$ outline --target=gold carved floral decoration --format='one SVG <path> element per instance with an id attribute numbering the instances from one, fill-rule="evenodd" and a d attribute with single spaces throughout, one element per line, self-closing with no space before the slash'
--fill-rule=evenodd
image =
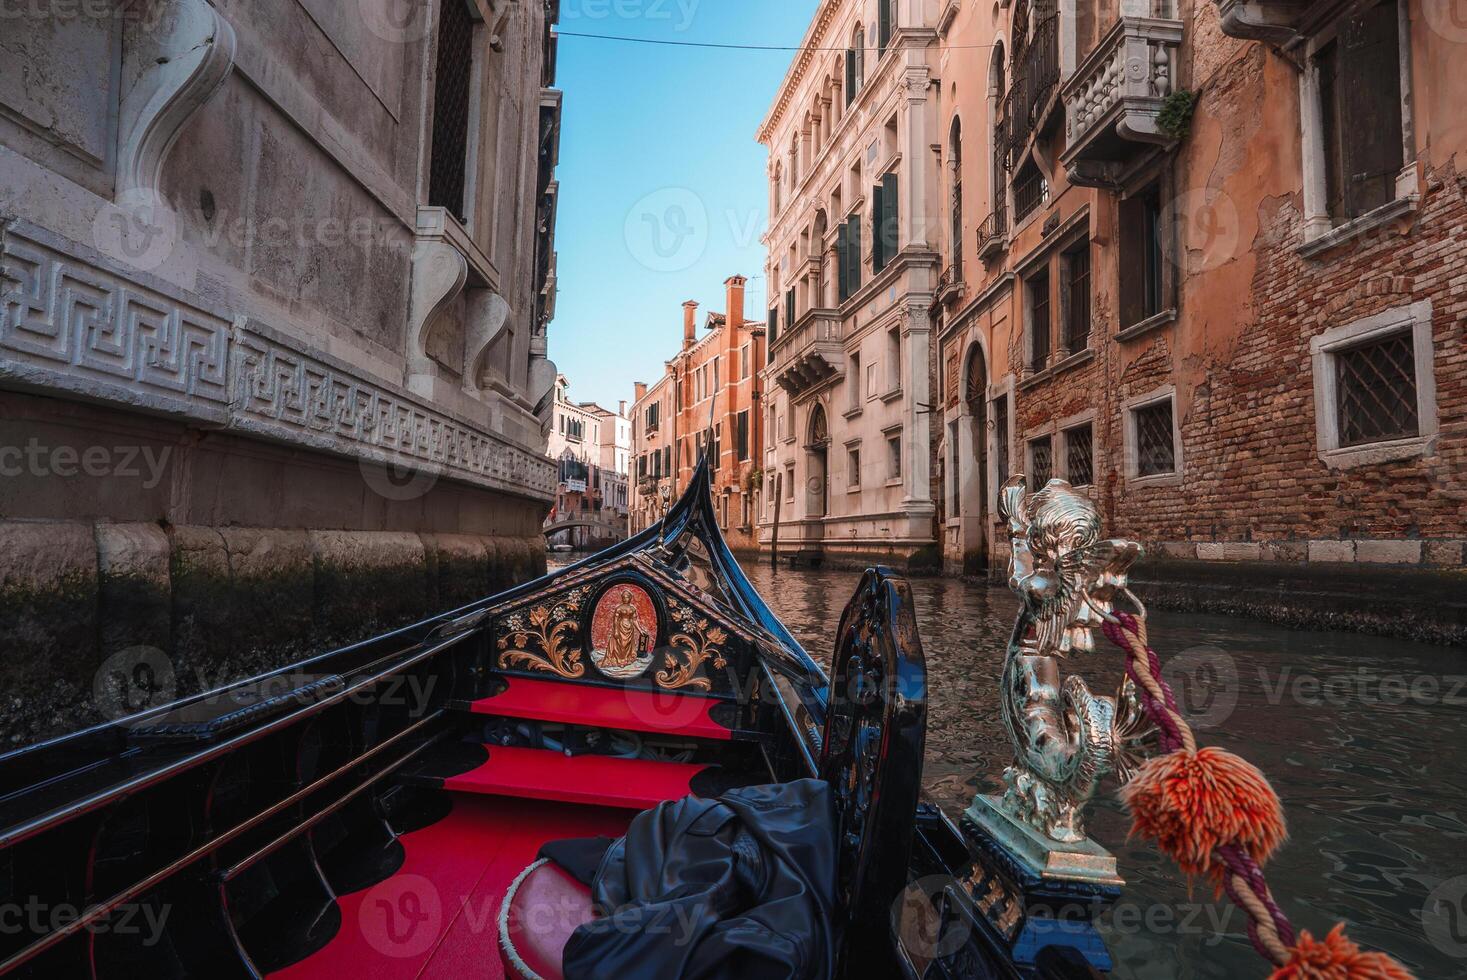
<path id="1" fill-rule="evenodd" d="M 583 587 L 572 590 L 552 606 L 536 605 L 527 612 L 518 611 L 510 615 L 505 622 L 508 633 L 499 639 L 500 667 L 552 673 L 571 679 L 583 677 L 585 671 L 580 644 L 572 642 L 579 627 L 576 616 L 589 589 Z"/>
<path id="2" fill-rule="evenodd" d="M 698 616 L 688 605 L 668 595 L 666 601 L 674 624 L 666 654 L 667 666 L 654 676 L 658 684 L 669 689 L 690 688 L 703 691 L 711 690 L 711 681 L 705 676 L 698 676 L 700 667 L 711 658 L 714 669 L 723 669 L 727 665 L 722 650 L 729 636 L 722 628 L 710 624 L 706 618 Z"/>

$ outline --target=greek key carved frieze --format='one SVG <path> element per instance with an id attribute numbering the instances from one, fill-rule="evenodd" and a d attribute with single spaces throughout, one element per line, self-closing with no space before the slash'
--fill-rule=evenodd
<path id="1" fill-rule="evenodd" d="M 0 377 L 17 377 L 132 405 L 141 405 L 328 451 L 383 460 L 406 460 L 447 476 L 548 497 L 555 492 L 555 468 L 551 462 L 491 433 L 460 421 L 386 385 L 368 380 L 335 360 L 309 352 L 300 342 L 240 318 L 234 321 L 165 291 L 167 284 L 139 281 L 77 254 L 47 232 L 13 224 L 6 228 L 0 258 Z"/>

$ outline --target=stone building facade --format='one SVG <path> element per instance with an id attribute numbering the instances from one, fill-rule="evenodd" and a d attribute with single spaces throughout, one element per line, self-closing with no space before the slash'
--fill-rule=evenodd
<path id="1" fill-rule="evenodd" d="M 814 562 L 857 565 L 874 560 L 918 568 L 935 566 L 938 558 L 928 430 L 933 397 L 930 306 L 941 272 L 938 163 L 930 145 L 938 139 L 937 4 L 914 0 L 822 0 L 757 136 L 769 152 L 770 220 L 766 274 L 770 289 L 764 502 L 759 519 L 759 545 Z"/>
<path id="2" fill-rule="evenodd" d="M 554 230 L 560 95 L 554 88 L 556 3 L 444 0 L 404 7 L 389 0 L 342 4 L 313 0 L 143 0 L 130 4 L 40 4 L 6 14 L 0 74 L 0 458 L 0 645 L 5 646 L 3 740 L 20 742 L 283 663 L 495 592 L 544 568 L 541 526 L 556 484 L 544 451 L 555 370 L 546 358 L 546 327 L 555 307 Z M 130 676 L 139 656 L 166 682 L 105 705 L 92 698 L 94 678 Z"/>
<path id="3" fill-rule="evenodd" d="M 764 401 L 765 323 L 745 318 L 746 278 L 736 275 L 725 281 L 725 312 L 708 312 L 702 338 L 698 338 L 698 303 L 689 301 L 683 305 L 683 348 L 667 361 L 663 376 L 650 385 L 637 383 L 632 411 L 633 473 L 632 531 L 643 529 L 660 518 L 664 499 L 675 500 L 691 477 L 702 452 L 712 460 L 715 506 L 724 536 L 733 550 L 748 553 L 757 550 L 756 524 L 759 507 L 759 461 L 763 456 L 762 406 Z"/>
<path id="4" fill-rule="evenodd" d="M 1459 173 L 1467 136 L 1460 112 L 1467 76 L 1448 68 L 1467 55 L 1467 33 L 1419 0 L 1354 3 L 1134 2 L 1053 6 L 1019 0 L 991 8 L 949 3 L 939 75 L 945 206 L 944 270 L 936 301 L 940 421 L 933 429 L 946 567 L 976 573 L 1002 566 L 1006 536 L 993 513 L 994 491 L 1010 473 L 1067 478 L 1095 496 L 1111 533 L 1145 541 L 1154 594 L 1183 604 L 1443 638 L 1467 636 L 1462 590 L 1467 519 L 1467 277 L 1463 267 L 1467 182 Z"/>

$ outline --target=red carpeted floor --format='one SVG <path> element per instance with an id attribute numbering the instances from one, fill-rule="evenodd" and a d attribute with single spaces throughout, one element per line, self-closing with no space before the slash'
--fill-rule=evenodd
<path id="1" fill-rule="evenodd" d="M 725 741 L 732 738 L 733 731 L 713 718 L 711 710 L 721 702 L 658 690 L 642 691 L 629 688 L 605 688 L 589 685 L 513 677 L 501 693 L 472 703 L 468 708 L 476 714 L 529 719 L 632 731 L 686 736 Z"/>
<path id="2" fill-rule="evenodd" d="M 342 925 L 340 933 L 324 948 L 302 962 L 270 975 L 274 978 L 345 978 L 349 980 L 416 978 L 450 980 L 499 980 L 505 976 L 498 944 L 498 913 L 503 894 L 517 875 L 532 861 L 544 841 L 566 838 L 621 835 L 634 814 L 630 811 L 524 799 L 454 795 L 454 810 L 440 822 L 402 837 L 407 854 L 402 868 L 389 879 L 361 892 L 341 897 Z"/>

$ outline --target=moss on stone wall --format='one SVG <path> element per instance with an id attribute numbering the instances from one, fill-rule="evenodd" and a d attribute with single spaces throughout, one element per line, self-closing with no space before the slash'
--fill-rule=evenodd
<path id="1" fill-rule="evenodd" d="M 23 524 L 28 553 L 43 554 L 48 532 L 67 544 L 69 558 L 48 581 L 43 564 L 0 583 L 0 682 L 4 689 L 0 722 L 0 751 L 76 730 L 134 710 L 295 662 L 451 610 L 545 573 L 545 556 L 541 539 L 457 535 L 189 527 L 153 528 L 154 562 L 136 559 L 139 548 L 124 549 L 127 560 L 113 560 L 105 541 L 114 524 L 77 534 L 77 524 Z M 101 557 L 83 554 L 86 540 L 100 541 Z M 0 521 L 0 540 L 20 523 Z"/>

